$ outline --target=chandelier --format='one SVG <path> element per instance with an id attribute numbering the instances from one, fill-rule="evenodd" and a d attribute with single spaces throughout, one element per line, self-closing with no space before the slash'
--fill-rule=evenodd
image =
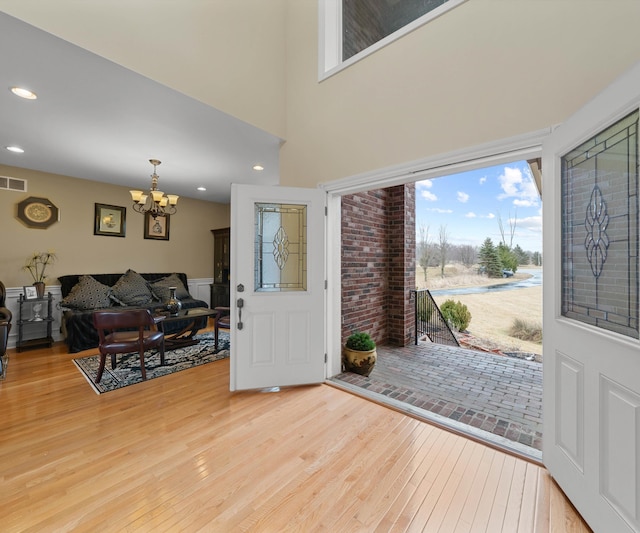
<path id="1" fill-rule="evenodd" d="M 166 195 L 161 191 L 157 189 L 158 181 L 158 176 L 156 172 L 156 167 L 161 164 L 161 160 L 153 159 L 148 160 L 154 166 L 150 191 L 147 195 L 143 191 L 137 190 L 133 190 L 129 191 L 133 201 L 133 210 L 143 214 L 148 212 L 154 219 L 160 215 L 175 214 L 177 211 L 176 205 L 180 196 L 168 194 Z"/>

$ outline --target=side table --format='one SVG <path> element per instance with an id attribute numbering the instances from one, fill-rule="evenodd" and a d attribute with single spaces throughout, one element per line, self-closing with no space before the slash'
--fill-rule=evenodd
<path id="1" fill-rule="evenodd" d="M 51 347 L 53 343 L 52 332 L 52 325 L 53 321 L 52 312 L 52 293 L 43 298 L 25 299 L 23 294 L 19 298 L 18 337 L 16 347 L 18 352 L 28 349 L 45 346 L 46 347 Z"/>

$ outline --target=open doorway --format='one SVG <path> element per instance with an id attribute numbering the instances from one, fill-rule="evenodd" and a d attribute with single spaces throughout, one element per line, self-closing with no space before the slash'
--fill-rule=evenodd
<path id="1" fill-rule="evenodd" d="M 424 224 L 419 202 L 430 206 L 432 214 L 441 215 L 440 220 L 454 214 L 455 210 L 435 201 L 448 197 L 451 202 L 460 204 L 457 214 L 461 221 L 462 231 L 455 230 L 449 233 L 451 241 L 446 249 L 451 252 L 444 264 L 443 272 L 435 277 L 450 282 L 457 273 L 473 272 L 483 285 L 495 285 L 526 279 L 533 276 L 527 272 L 517 272 L 521 266 L 534 266 L 531 270 L 540 269 L 541 237 L 541 211 L 539 191 L 536 187 L 534 174 L 527 160 L 514 159 L 498 165 L 499 169 L 479 165 L 472 173 L 460 172 L 450 179 L 446 176 L 451 173 L 442 172 L 436 180 L 418 182 L 411 193 L 406 192 L 413 186 L 405 184 L 361 194 L 354 200 L 351 196 L 343 197 L 342 226 L 345 230 L 345 215 L 351 209 L 369 233 L 363 248 L 358 250 L 360 260 L 375 247 L 375 233 L 383 223 L 382 211 L 373 214 L 378 219 L 378 224 L 366 220 L 365 212 L 375 209 L 381 198 L 391 198 L 390 204 L 394 213 L 388 221 L 391 225 L 399 223 L 398 206 L 405 199 L 413 194 L 416 210 L 407 217 L 413 220 L 413 227 L 402 235 L 395 234 L 389 238 L 390 242 L 400 242 L 413 232 L 413 259 L 412 288 L 420 287 L 424 272 L 421 268 L 418 250 L 420 243 L 420 226 Z M 468 431 L 472 436 L 482 438 L 496 436 L 494 443 L 540 460 L 541 438 L 542 381 L 541 369 L 537 372 L 522 371 L 514 367 L 520 363 L 504 359 L 514 356 L 521 357 L 529 366 L 534 358 L 539 366 L 541 361 L 541 344 L 536 344 L 535 350 L 527 346 L 514 348 L 519 342 L 505 345 L 505 350 L 497 356 L 503 360 L 493 368 L 488 362 L 497 355 L 490 350 L 486 350 L 484 355 L 472 355 L 468 363 L 462 363 L 467 370 L 473 366 L 486 369 L 499 368 L 498 372 L 517 374 L 532 374 L 522 382 L 523 387 L 536 389 L 535 394 L 533 409 L 538 411 L 535 430 L 516 432 L 503 413 L 505 407 L 518 411 L 522 397 L 510 387 L 501 387 L 497 381 L 493 397 L 488 400 L 495 402 L 496 407 L 493 413 L 484 413 L 478 408 L 480 396 L 488 394 L 486 384 L 470 390 L 469 382 L 455 375 L 454 367 L 465 358 L 445 348 L 436 350 L 439 357 L 427 356 L 427 365 L 418 371 L 414 365 L 425 359 L 424 346 L 420 349 L 408 347 L 409 354 L 405 354 L 405 363 L 409 358 L 412 362 L 406 368 L 405 379 L 389 379 L 389 369 L 397 373 L 402 357 L 397 350 L 385 346 L 379 349 L 382 357 L 394 362 L 379 364 L 379 377 L 373 372 L 371 378 L 354 377 L 351 384 L 365 390 L 366 395 L 383 395 L 385 399 L 373 398 L 382 401 L 389 402 L 414 414 L 422 415 L 424 411 L 430 411 L 427 417 L 461 432 Z M 342 300 L 342 319 L 347 328 L 355 328 L 366 330 L 367 326 L 381 329 L 380 323 L 385 323 L 389 333 L 382 344 L 401 344 L 407 339 L 406 330 L 398 334 L 397 325 L 413 324 L 414 318 L 406 308 L 401 318 L 397 316 L 402 306 L 392 303 L 394 289 L 398 293 L 399 276 L 392 274 L 386 283 L 387 295 L 381 296 L 377 292 L 376 270 L 397 270 L 399 261 L 410 269 L 406 254 L 402 257 L 386 243 L 389 261 L 385 268 L 384 260 L 370 262 L 364 265 L 366 272 L 360 295 L 348 289 L 349 296 Z M 478 274 L 479 268 L 478 253 L 485 238 L 489 238 L 503 247 L 515 248 L 523 256 L 528 252 L 526 261 L 521 257 L 517 264 L 505 269 L 515 273 L 507 278 L 491 279 L 487 274 Z M 474 179 L 477 188 L 492 180 L 503 187 L 494 196 L 501 196 L 504 208 L 490 209 L 486 198 L 480 199 L 482 211 L 470 201 L 477 191 L 459 186 L 459 180 L 465 180 L 469 186 Z M 435 361 L 451 370 L 442 377 L 444 387 L 450 392 L 458 382 L 460 392 L 471 393 L 471 399 L 475 406 L 465 406 L 465 401 L 456 402 L 451 396 L 439 397 L 440 392 L 434 390 L 433 374 L 429 377 L 428 364 L 433 365 Z M 371 302 L 371 298 L 379 298 L 374 305 L 365 304 L 364 321 L 355 326 L 353 302 L 361 299 L 366 294 L 365 301 Z M 525 314 L 527 319 L 537 319 L 541 326 L 541 286 L 538 282 L 536 307 Z M 490 230 L 476 238 L 475 245 L 470 239 L 470 232 L 463 227 L 482 230 L 480 219 L 494 224 Z M 538 234 L 538 246 L 520 245 L 517 240 L 520 232 Z M 470 246 L 474 252 L 472 260 L 460 258 L 465 248 Z M 422 379 L 428 388 L 418 393 L 413 388 Z M 428 225 L 447 226 L 446 222 L 441 222 L 434 216 Z M 432 265 L 427 265 L 428 269 L 439 270 L 439 259 Z M 540 167 L 536 158 L 528 158 L 538 171 Z M 427 272 L 427 282 L 434 278 L 433 272 Z M 447 295 L 445 291 L 439 297 L 441 304 Z M 353 269 L 347 276 L 353 282 L 354 274 Z M 404 298 L 402 289 L 407 289 L 406 285 L 400 288 L 400 298 Z M 385 252 L 377 248 L 376 253 L 382 257 Z M 510 444 L 504 441 L 510 438 L 516 439 Z M 461 300 L 462 296 L 455 295 L 455 301 Z M 352 225 L 352 221 L 347 221 L 346 226 Z M 518 217 L 522 223 L 518 229 Z M 477 316 L 477 322 L 481 322 L 481 316 Z M 474 285 L 473 280 L 465 286 Z M 355 266 L 347 260 L 349 267 Z M 509 321 L 508 315 L 502 322 Z M 462 166 L 469 166 L 468 160 Z M 437 290 L 444 290 L 441 284 Z M 387 318 L 393 323 L 390 327 Z M 486 420 L 480 423 L 482 416 Z"/>
<path id="2" fill-rule="evenodd" d="M 416 288 L 429 290 L 439 307 L 445 306 L 445 314 L 462 346 L 509 356 L 541 361 L 542 349 L 542 213 L 541 196 L 531 167 L 540 168 L 537 161 L 528 162 L 521 160 L 416 183 Z"/>

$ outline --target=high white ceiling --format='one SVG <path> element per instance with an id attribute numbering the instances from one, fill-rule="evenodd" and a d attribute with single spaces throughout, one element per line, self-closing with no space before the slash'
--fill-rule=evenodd
<path id="1" fill-rule="evenodd" d="M 147 160 L 154 158 L 163 162 L 157 169 L 160 191 L 210 201 L 229 203 L 231 183 L 278 184 L 278 155 L 281 139 L 54 36 L 0 12 L 0 160 L 2 164 L 146 190 L 150 187 L 150 176 L 154 169 Z M 16 97 L 9 89 L 15 85 L 35 91 L 39 99 L 30 101 Z M 4 147 L 16 144 L 26 151 L 22 154 L 10 153 Z M 260 163 L 266 170 L 258 172 L 251 168 Z M 199 186 L 206 186 L 206 192 L 196 191 Z"/>

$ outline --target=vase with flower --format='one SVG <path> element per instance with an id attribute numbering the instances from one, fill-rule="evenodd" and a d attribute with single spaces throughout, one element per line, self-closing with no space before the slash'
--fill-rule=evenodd
<path id="1" fill-rule="evenodd" d="M 34 252 L 27 260 L 22 269 L 29 272 L 33 279 L 33 284 L 36 288 L 38 298 L 44 298 L 46 275 L 46 270 L 48 266 L 56 261 L 57 257 L 54 251 L 48 251 L 46 252 Z"/>

